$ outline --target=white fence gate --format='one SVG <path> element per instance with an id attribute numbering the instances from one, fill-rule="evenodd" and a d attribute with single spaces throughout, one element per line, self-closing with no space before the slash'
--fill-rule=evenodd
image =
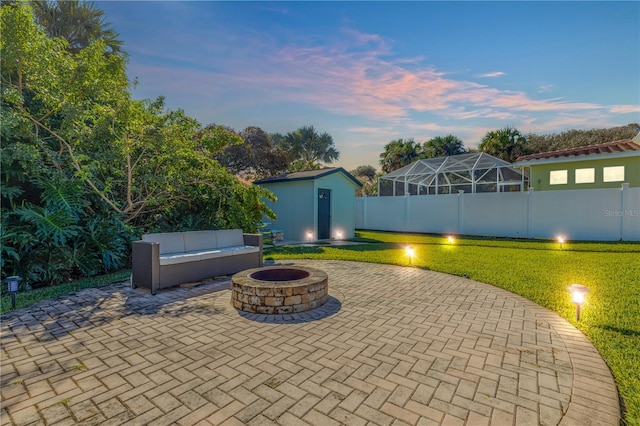
<path id="1" fill-rule="evenodd" d="M 355 207 L 356 229 L 429 233 L 448 233 L 505 237 L 538 238 L 554 238 L 561 234 L 572 240 L 631 241 L 640 241 L 640 188 L 630 188 L 626 183 L 619 189 L 598 189 L 518 192 L 508 193 L 489 193 L 384 197 L 357 197 Z"/>

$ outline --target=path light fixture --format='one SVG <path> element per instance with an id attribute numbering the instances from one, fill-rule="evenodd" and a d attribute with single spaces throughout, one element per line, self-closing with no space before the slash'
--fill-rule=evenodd
<path id="1" fill-rule="evenodd" d="M 18 290 L 19 286 L 19 282 L 22 281 L 22 278 L 18 276 L 11 276 L 2 281 L 8 284 L 7 285 L 7 289 L 11 296 L 11 301 L 12 309 L 15 309 L 15 296 Z"/>
<path id="2" fill-rule="evenodd" d="M 576 321 L 580 321 L 580 309 L 585 300 L 585 294 L 591 291 L 586 286 L 579 284 L 571 284 L 568 288 L 572 296 L 572 300 L 576 305 Z"/>
<path id="3" fill-rule="evenodd" d="M 342 240 L 342 233 L 341 231 L 337 231 L 336 234 L 336 239 L 338 240 Z"/>
<path id="4" fill-rule="evenodd" d="M 313 238 L 313 233 L 311 232 L 307 232 L 307 238 L 309 242 L 311 242 Z"/>
<path id="5" fill-rule="evenodd" d="M 450 235 L 449 237 L 448 235 L 448 241 L 451 245 L 452 244 L 455 242 L 455 238 L 454 237 Z"/>
<path id="6" fill-rule="evenodd" d="M 405 251 L 409 258 L 409 265 L 413 264 L 412 263 L 412 259 L 415 253 L 414 254 L 414 250 L 411 246 L 407 246 L 406 248 L 405 246 Z"/>
<path id="7" fill-rule="evenodd" d="M 565 244 L 565 238 L 562 236 L 558 236 L 557 239 L 558 244 L 559 242 L 560 248 L 561 250 L 563 247 L 564 242 Z"/>

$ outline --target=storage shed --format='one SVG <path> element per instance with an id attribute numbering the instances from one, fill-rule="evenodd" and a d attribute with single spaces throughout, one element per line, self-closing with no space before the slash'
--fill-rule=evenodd
<path id="1" fill-rule="evenodd" d="M 272 192 L 277 198 L 276 202 L 267 201 L 268 206 L 277 214 L 277 220 L 270 223 L 267 228 L 278 229 L 282 231 L 286 240 L 293 241 L 307 241 L 354 238 L 355 232 L 355 190 L 363 185 L 342 167 L 290 173 L 256 181 L 254 183 Z"/>
<path id="2" fill-rule="evenodd" d="M 629 187 L 640 187 L 640 145 L 629 138 L 611 142 L 528 155 L 517 158 L 514 166 L 528 171 L 530 186 L 536 191 L 578 189 L 619 188 L 623 183 L 627 183 Z"/>

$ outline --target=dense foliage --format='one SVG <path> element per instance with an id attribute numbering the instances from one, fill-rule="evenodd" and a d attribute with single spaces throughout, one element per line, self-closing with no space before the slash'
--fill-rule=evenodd
<path id="1" fill-rule="evenodd" d="M 145 232 L 156 231 L 238 227 L 253 232 L 264 215 L 273 216 L 262 200 L 273 196 L 262 189 L 244 184 L 212 158 L 226 146 L 242 142 L 242 138 L 222 126 L 203 127 L 181 111 L 166 111 L 162 97 L 154 101 L 131 99 L 124 55 L 112 53 L 100 38 L 81 48 L 71 50 L 66 38 L 50 38 L 38 24 L 34 12 L 27 3 L 3 3 L 0 9 L 2 106 L 1 110 L 2 248 L 2 276 L 21 275 L 25 285 L 55 284 L 77 276 L 88 276 L 118 269 L 127 264 L 131 239 Z"/>
<path id="2" fill-rule="evenodd" d="M 304 126 L 283 136 L 277 133 L 270 136 L 273 147 L 278 149 L 285 153 L 288 161 L 288 171 L 290 172 L 320 169 L 323 163 L 327 164 L 338 160 L 340 152 L 336 150 L 332 136 L 325 132 L 319 134 L 313 126 Z"/>

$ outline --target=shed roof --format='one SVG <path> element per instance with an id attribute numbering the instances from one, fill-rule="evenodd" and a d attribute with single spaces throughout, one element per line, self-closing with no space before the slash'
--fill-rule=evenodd
<path id="1" fill-rule="evenodd" d="M 564 157 L 570 158 L 582 155 L 594 155 L 620 153 L 632 151 L 640 151 L 640 145 L 636 143 L 631 139 L 623 139 L 623 140 L 566 149 L 527 155 L 519 157 L 516 161 L 516 163 L 527 162 L 538 162 L 535 160 L 560 159 Z"/>
<path id="2" fill-rule="evenodd" d="M 281 182 L 287 182 L 307 180 L 313 180 L 335 173 L 342 173 L 356 185 L 360 188 L 363 184 L 359 181 L 342 167 L 338 167 L 336 168 L 325 168 L 316 170 L 312 170 L 283 174 L 255 181 L 253 183 L 258 185 L 263 184 Z"/>

